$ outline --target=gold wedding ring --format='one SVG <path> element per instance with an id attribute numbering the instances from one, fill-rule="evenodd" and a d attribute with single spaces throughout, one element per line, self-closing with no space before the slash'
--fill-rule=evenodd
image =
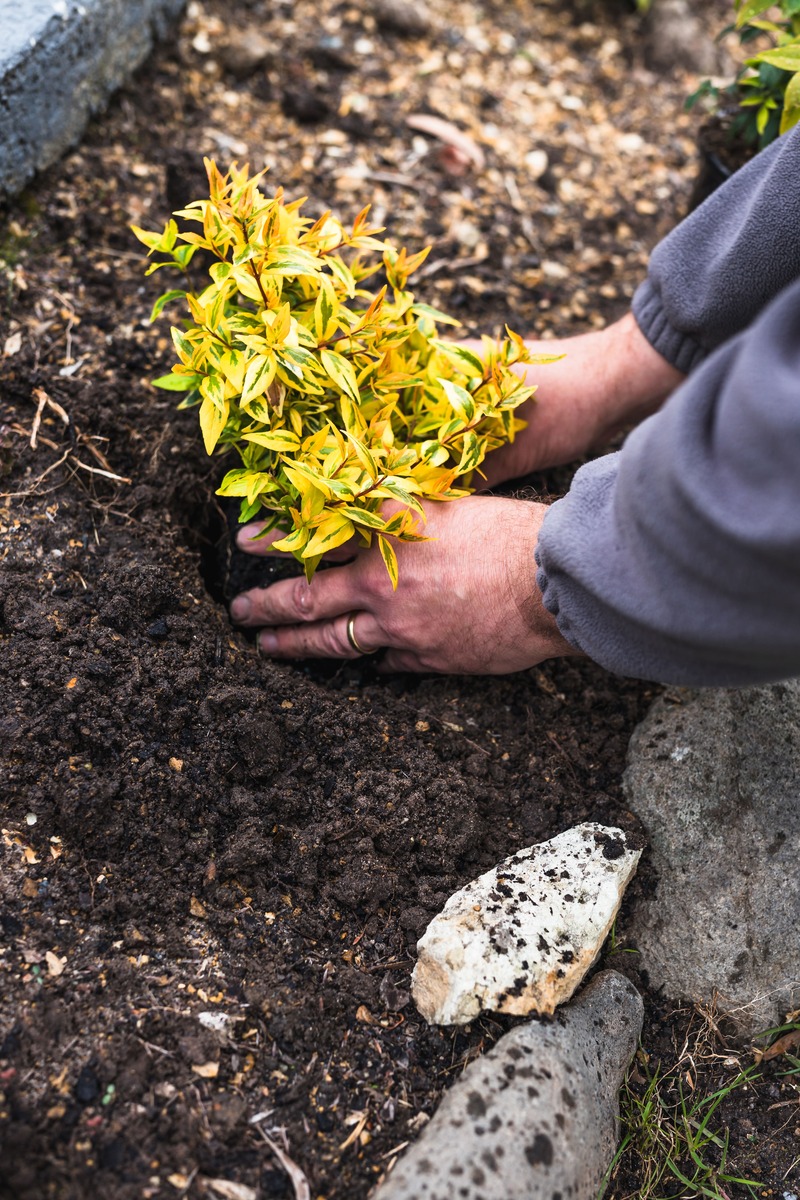
<path id="1" fill-rule="evenodd" d="M 347 621 L 346 632 L 348 641 L 354 651 L 358 654 L 363 656 L 371 653 L 364 649 L 359 643 L 355 635 L 354 626 L 357 613 L 351 613 Z"/>

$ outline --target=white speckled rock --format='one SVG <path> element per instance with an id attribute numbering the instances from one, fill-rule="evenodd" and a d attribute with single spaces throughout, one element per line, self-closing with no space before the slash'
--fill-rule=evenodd
<path id="1" fill-rule="evenodd" d="M 570 998 L 598 956 L 619 907 L 623 892 L 636 870 L 641 850 L 631 849 L 623 830 L 586 822 L 549 840 L 520 851 L 451 896 L 441 913 L 435 917 L 418 943 L 418 961 L 412 977 L 413 995 L 419 1011 L 430 1024 L 466 1024 L 484 1010 L 520 1015 L 549 1014 Z"/>
<path id="2" fill-rule="evenodd" d="M 626 1066 L 635 1052 L 643 1016 L 643 1004 L 634 986 L 614 971 L 600 972 L 572 1003 L 560 1009 L 552 1020 L 530 1020 L 504 1036 L 491 1051 L 475 1060 L 447 1093 L 431 1122 L 373 1195 L 371 1200 L 595 1200 L 618 1139 L 618 1091 Z"/>

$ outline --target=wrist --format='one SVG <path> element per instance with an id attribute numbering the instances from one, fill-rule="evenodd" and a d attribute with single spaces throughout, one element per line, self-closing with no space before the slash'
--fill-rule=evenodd
<path id="1" fill-rule="evenodd" d="M 597 362 L 600 366 L 596 383 L 597 389 L 595 408 L 597 423 L 595 441 L 606 440 L 621 427 L 637 423 L 659 409 L 665 400 L 686 377 L 658 353 L 641 332 L 633 314 L 629 313 L 598 335 Z"/>

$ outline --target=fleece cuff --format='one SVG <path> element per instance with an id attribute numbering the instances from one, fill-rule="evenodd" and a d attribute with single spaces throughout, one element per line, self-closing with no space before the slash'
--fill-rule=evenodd
<path id="1" fill-rule="evenodd" d="M 643 335 L 658 353 L 678 370 L 688 376 L 706 356 L 706 351 L 695 339 L 671 326 L 660 295 L 649 279 L 641 284 L 635 293 L 632 304 L 633 315 Z"/>

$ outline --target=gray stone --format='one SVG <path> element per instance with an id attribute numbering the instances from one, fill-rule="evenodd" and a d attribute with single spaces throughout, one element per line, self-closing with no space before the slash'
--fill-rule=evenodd
<path id="1" fill-rule="evenodd" d="M 0 0 L 0 195 L 12 195 L 21 189 L 37 172 L 50 164 L 80 138 L 90 116 L 101 109 L 112 93 L 146 57 L 158 36 L 164 35 L 169 21 L 178 15 L 186 0 L 19 0 Z"/>
<path id="2" fill-rule="evenodd" d="M 617 1141 L 618 1091 L 627 1065 L 635 1051 L 643 1017 L 643 1004 L 635 988 L 622 975 L 609 971 L 597 975 L 588 987 L 549 1022 L 531 1021 L 506 1034 L 489 1053 L 473 1062 L 444 1098 L 436 1114 L 422 1134 L 373 1195 L 372 1200 L 548 1200 L 558 1195 L 568 1200 L 594 1200 Z"/>
<path id="3" fill-rule="evenodd" d="M 721 53 L 692 11 L 689 0 L 654 0 L 645 22 L 645 56 L 648 67 L 656 70 L 667 71 L 678 68 L 706 75 L 712 75 L 719 71 L 721 64 Z"/>
<path id="4" fill-rule="evenodd" d="M 673 998 L 686 998 L 712 1006 L 736 1022 L 742 1036 L 763 1030 L 800 1005 L 800 869 L 800 680 L 754 689 L 670 693 L 658 701 L 632 738 L 625 781 L 629 805 L 646 826 L 652 849 L 652 865 L 659 880 L 654 894 L 638 901 L 625 926 L 640 953 L 651 984 Z"/>
<path id="5" fill-rule="evenodd" d="M 218 58 L 223 67 L 240 80 L 247 79 L 266 63 L 274 58 L 276 42 L 268 40 L 254 25 L 240 31 L 234 31 L 218 52 Z"/>
<path id="6" fill-rule="evenodd" d="M 373 0 L 372 13 L 379 27 L 407 37 L 418 37 L 430 32 L 433 27 L 431 16 L 426 6 L 410 0 Z"/>

